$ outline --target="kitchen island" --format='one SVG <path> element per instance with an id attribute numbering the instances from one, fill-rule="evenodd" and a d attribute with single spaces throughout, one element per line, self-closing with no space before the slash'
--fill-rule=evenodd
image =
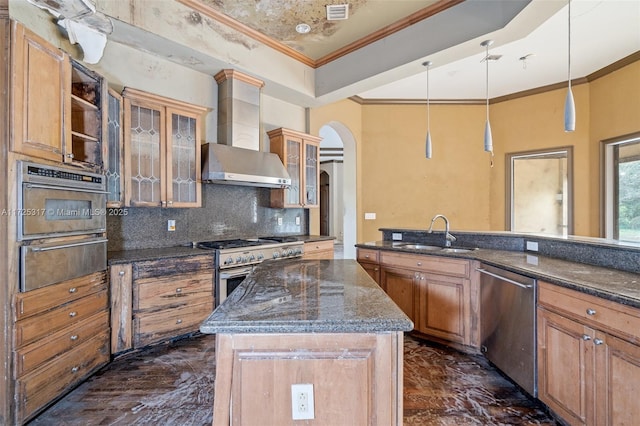
<path id="1" fill-rule="evenodd" d="M 275 425 L 302 424 L 298 419 L 308 419 L 305 424 L 355 425 L 402 425 L 402 386 L 403 332 L 414 328 L 411 321 L 354 260 L 291 260 L 263 261 L 245 280 L 199 327 L 202 333 L 216 334 L 216 378 L 213 421 L 215 425 Z M 292 391 L 292 385 L 310 385 L 304 392 Z"/>

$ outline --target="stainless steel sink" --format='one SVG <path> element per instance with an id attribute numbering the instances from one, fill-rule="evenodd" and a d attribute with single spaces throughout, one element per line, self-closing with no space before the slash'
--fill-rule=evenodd
<path id="1" fill-rule="evenodd" d="M 449 253 L 466 253 L 471 252 L 478 249 L 474 248 L 472 249 L 462 248 L 442 248 L 441 251 Z"/>
<path id="2" fill-rule="evenodd" d="M 399 247 L 408 249 L 427 250 L 440 250 L 443 248 L 439 246 L 428 245 L 418 244 L 409 243 L 411 244 L 405 244 L 399 245 Z"/>

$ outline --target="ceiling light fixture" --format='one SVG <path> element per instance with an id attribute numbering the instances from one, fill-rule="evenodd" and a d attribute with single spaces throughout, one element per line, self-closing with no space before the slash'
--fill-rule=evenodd
<path id="1" fill-rule="evenodd" d="M 575 130 L 575 123 L 576 119 L 575 112 L 575 105 L 571 85 L 571 0 L 568 0 L 568 89 L 565 101 L 564 116 L 564 128 L 565 132 L 571 132 Z"/>
<path id="2" fill-rule="evenodd" d="M 489 46 L 493 44 L 493 40 L 486 40 L 481 43 L 481 47 L 485 47 L 486 51 L 485 57 L 481 60 L 486 62 L 486 119 L 484 135 L 484 150 L 491 153 L 492 158 L 493 158 L 493 148 L 492 135 L 489 117 L 489 60 L 497 60 L 502 56 L 495 55 L 489 56 Z M 491 164 L 493 167 L 493 160 L 492 160 Z"/>
<path id="3" fill-rule="evenodd" d="M 306 34 L 310 32 L 311 28 L 308 24 L 304 23 L 301 23 L 296 25 L 295 30 L 300 34 Z"/>
<path id="4" fill-rule="evenodd" d="M 432 156 L 432 145 L 430 133 L 430 107 L 429 84 L 429 74 L 430 66 L 432 65 L 432 61 L 426 61 L 421 64 L 427 68 L 426 77 L 426 91 L 427 113 L 427 122 L 426 145 L 426 158 L 431 160 Z"/>

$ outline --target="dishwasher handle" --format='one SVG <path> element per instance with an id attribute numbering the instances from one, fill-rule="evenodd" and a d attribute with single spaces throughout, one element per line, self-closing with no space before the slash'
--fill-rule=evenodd
<path id="1" fill-rule="evenodd" d="M 489 271 L 483 268 L 476 268 L 477 271 L 484 274 L 497 278 L 508 283 L 512 284 L 521 288 L 528 289 L 533 288 L 534 284 L 524 284 L 492 272 Z"/>

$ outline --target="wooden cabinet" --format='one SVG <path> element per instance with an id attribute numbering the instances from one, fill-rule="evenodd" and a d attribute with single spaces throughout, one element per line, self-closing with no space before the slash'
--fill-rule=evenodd
<path id="1" fill-rule="evenodd" d="M 12 140 L 12 150 L 31 157 L 41 158 L 58 162 L 71 163 L 97 171 L 102 170 L 103 160 L 106 149 L 103 144 L 104 136 L 103 116 L 105 112 L 105 107 L 103 95 L 106 84 L 101 76 L 70 59 L 68 55 L 17 22 L 12 23 L 12 38 L 13 88 L 14 136 Z"/>
<path id="2" fill-rule="evenodd" d="M 271 207 L 282 208 L 294 207 L 311 208 L 319 206 L 319 146 L 321 138 L 300 132 L 282 128 L 278 128 L 267 133 L 270 140 L 270 151 L 278 155 L 283 162 L 291 178 L 292 182 L 290 189 L 271 189 Z"/>
<path id="3" fill-rule="evenodd" d="M 72 153 L 70 128 L 71 116 L 65 112 L 71 110 L 71 67 L 68 55 L 14 20 L 12 24 L 12 44 L 11 48 L 13 71 L 13 125 L 12 150 L 33 157 L 46 159 L 59 162 L 71 162 Z"/>
<path id="4" fill-rule="evenodd" d="M 640 415 L 640 407 L 637 403 L 640 379 L 640 347 L 637 343 L 640 338 L 640 311 L 629 307 L 540 281 L 538 297 L 538 364 L 539 398 L 568 423 L 574 425 L 612 425 L 635 424 Z"/>
<path id="5" fill-rule="evenodd" d="M 204 108 L 129 88 L 123 90 L 124 106 L 124 142 L 125 206 L 199 207 L 201 203 L 201 189 L 200 138 L 201 115 L 205 112 Z"/>
<path id="6" fill-rule="evenodd" d="M 366 272 L 373 278 L 376 283 L 380 284 L 381 282 L 379 260 L 379 250 L 373 250 L 365 249 L 357 248 L 357 260 Z"/>
<path id="7" fill-rule="evenodd" d="M 200 324 L 213 310 L 214 303 L 213 288 L 213 255 L 208 255 L 136 262 L 129 264 L 112 265 L 110 269 L 112 302 L 112 313 L 111 317 L 113 352 L 116 353 L 144 346 L 198 330 Z"/>
<path id="8" fill-rule="evenodd" d="M 105 271 L 92 274 L 28 292 L 16 294 L 14 308 L 15 330 L 14 371 L 16 382 L 17 419 L 21 422 L 26 421 L 63 393 L 78 384 L 110 359 L 109 338 L 109 308 Z"/>
<path id="9" fill-rule="evenodd" d="M 304 243 L 304 252 L 303 259 L 334 259 L 334 240 L 323 240 L 325 241 L 307 242 Z"/>
<path id="10" fill-rule="evenodd" d="M 106 113 L 107 100 L 105 96 L 106 90 L 106 82 L 101 76 L 72 60 L 71 65 L 71 121 L 70 125 L 71 141 L 71 161 L 87 168 L 103 170 L 103 159 L 106 155 L 106 145 L 104 144 L 106 129 L 103 124 Z"/>
<path id="11" fill-rule="evenodd" d="M 381 251 L 379 255 L 380 269 L 380 284 L 387 293 L 414 322 L 417 332 L 446 341 L 475 347 L 479 344 L 477 336 L 478 318 L 478 294 L 477 283 L 471 282 L 471 261 L 435 256 L 418 255 Z"/>

